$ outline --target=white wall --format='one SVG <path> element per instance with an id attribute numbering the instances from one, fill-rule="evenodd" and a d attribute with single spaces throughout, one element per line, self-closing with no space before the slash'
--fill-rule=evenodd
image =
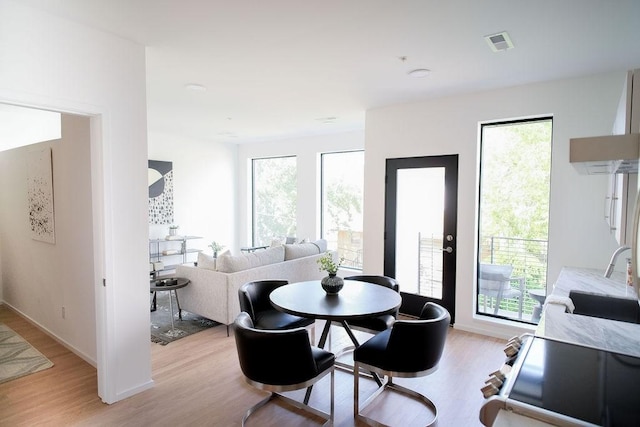
<path id="1" fill-rule="evenodd" d="M 63 115 L 61 139 L 10 150 L 0 153 L 0 239 L 3 243 L 2 267 L 3 301 L 55 336 L 87 361 L 94 364 L 96 360 L 95 318 L 93 277 L 94 269 L 92 252 L 84 248 L 93 246 L 92 226 L 90 151 L 90 121 L 87 117 Z M 29 151 L 51 148 L 52 162 L 55 222 L 55 245 L 31 239 L 28 217 L 27 194 L 27 162 Z M 62 317 L 62 307 L 65 307 L 65 318 Z"/>
<path id="2" fill-rule="evenodd" d="M 0 150 L 5 150 L 44 141 L 61 138 L 60 119 L 60 113 L 53 112 L 28 108 L 24 108 L 0 103 Z M 37 126 L 33 125 L 37 122 Z"/>
<path id="3" fill-rule="evenodd" d="M 201 249 L 211 255 L 211 249 L 207 246 L 214 240 L 229 248 L 234 247 L 236 239 L 235 231 L 237 227 L 236 196 L 236 166 L 237 146 L 231 144 L 186 138 L 183 136 L 149 132 L 149 160 L 172 161 L 174 176 L 174 223 L 179 225 L 178 234 L 199 236 L 203 239 L 189 241 L 188 247 Z M 149 225 L 149 238 L 164 238 L 168 233 L 168 225 Z M 180 263 L 180 257 L 168 259 L 169 263 Z M 187 261 L 195 261 L 197 256 L 191 255 Z"/>
<path id="4" fill-rule="evenodd" d="M 478 182 L 478 135 L 480 122 L 553 114 L 553 139 L 550 218 L 548 289 L 552 285 L 563 265 L 604 269 L 612 250 L 617 246 L 602 219 L 602 202 L 608 177 L 580 176 L 569 162 L 569 137 L 610 134 L 626 72 L 622 72 L 518 87 L 375 109 L 367 112 L 366 123 L 364 230 L 366 241 L 364 256 L 364 270 L 371 274 L 381 274 L 383 270 L 384 188 L 385 159 L 390 158 L 450 154 L 459 154 L 456 315 L 456 327 L 493 335 L 508 336 L 518 331 L 505 326 L 475 318 L 475 256 L 477 236 L 476 219 L 476 206 Z"/>
<path id="5" fill-rule="evenodd" d="M 239 145 L 237 166 L 238 174 L 238 228 L 239 246 L 251 245 L 251 158 L 290 156 L 295 155 L 297 159 L 298 196 L 297 211 L 297 237 L 315 239 L 320 237 L 319 211 L 320 201 L 320 180 L 319 157 L 321 153 L 326 152 L 357 150 L 364 148 L 364 132 L 359 131 L 322 135 L 262 143 Z"/>
<path id="6" fill-rule="evenodd" d="M 92 254 L 94 261 L 93 287 L 97 299 L 83 301 L 88 310 L 96 309 L 96 350 L 98 366 L 98 393 L 105 402 L 112 403 L 152 386 L 149 331 L 148 268 L 147 171 L 145 53 L 143 46 L 50 15 L 10 0 L 0 0 L 0 102 L 91 116 L 91 177 L 94 245 L 88 243 L 80 248 Z M 12 251 L 3 241 L 3 252 Z M 106 287 L 102 286 L 102 277 L 106 278 Z"/>

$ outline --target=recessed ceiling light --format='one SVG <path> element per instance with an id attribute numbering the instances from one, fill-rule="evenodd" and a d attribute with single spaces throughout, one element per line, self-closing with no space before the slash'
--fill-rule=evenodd
<path id="1" fill-rule="evenodd" d="M 187 90 L 194 91 L 206 91 L 207 89 L 204 85 L 200 84 L 190 83 L 191 84 L 187 84 L 183 87 Z"/>
<path id="2" fill-rule="evenodd" d="M 330 117 L 324 117 L 316 119 L 316 120 L 326 124 L 333 123 L 337 120 L 337 117 L 333 116 L 328 116 Z"/>
<path id="3" fill-rule="evenodd" d="M 238 136 L 235 132 L 223 131 L 224 132 L 219 132 L 217 135 L 224 137 L 235 138 L 239 137 Z"/>
<path id="4" fill-rule="evenodd" d="M 416 69 L 412 70 L 407 73 L 410 76 L 414 78 L 423 78 L 427 76 L 431 71 L 432 70 L 421 68 L 420 69 Z"/>

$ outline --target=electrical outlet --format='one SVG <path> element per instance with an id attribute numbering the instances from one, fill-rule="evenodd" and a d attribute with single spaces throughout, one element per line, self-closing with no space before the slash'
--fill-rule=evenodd
<path id="1" fill-rule="evenodd" d="M 66 311 L 64 306 L 62 306 L 61 314 L 63 319 L 66 319 Z"/>

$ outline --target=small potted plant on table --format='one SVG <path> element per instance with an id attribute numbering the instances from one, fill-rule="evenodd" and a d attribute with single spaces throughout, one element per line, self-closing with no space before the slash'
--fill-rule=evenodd
<path id="1" fill-rule="evenodd" d="M 344 281 L 341 277 L 337 276 L 337 272 L 345 258 L 341 257 L 337 263 L 335 261 L 331 252 L 327 251 L 322 257 L 317 260 L 320 271 L 325 271 L 329 274 L 321 280 L 321 285 L 328 295 L 337 295 L 344 285 Z"/>

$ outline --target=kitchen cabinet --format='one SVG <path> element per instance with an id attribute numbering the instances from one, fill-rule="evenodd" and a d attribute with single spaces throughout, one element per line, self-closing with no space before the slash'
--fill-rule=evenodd
<path id="1" fill-rule="evenodd" d="M 609 228 L 610 234 L 614 236 L 619 245 L 630 245 L 631 243 L 632 215 L 626 215 L 633 212 L 636 197 L 637 179 L 637 174 L 614 174 L 609 176 L 609 184 L 604 204 L 604 218 Z"/>

